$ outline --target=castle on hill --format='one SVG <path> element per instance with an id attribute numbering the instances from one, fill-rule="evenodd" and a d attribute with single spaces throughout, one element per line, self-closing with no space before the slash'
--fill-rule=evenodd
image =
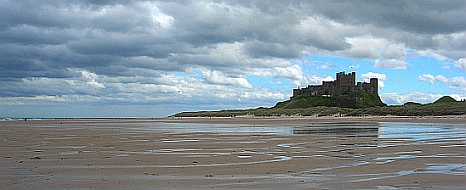
<path id="1" fill-rule="evenodd" d="M 305 88 L 301 88 L 293 89 L 293 97 L 302 94 L 306 94 L 314 96 L 333 95 L 341 95 L 346 93 L 355 92 L 364 92 L 378 95 L 378 78 L 371 78 L 369 83 L 365 82 L 356 82 L 356 73 L 352 72 L 347 74 L 344 72 L 336 73 L 336 80 L 332 81 L 323 81 L 321 85 L 309 85 Z"/>

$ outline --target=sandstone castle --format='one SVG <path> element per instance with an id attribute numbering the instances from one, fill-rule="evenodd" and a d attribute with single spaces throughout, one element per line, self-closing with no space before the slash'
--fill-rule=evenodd
<path id="1" fill-rule="evenodd" d="M 301 88 L 293 89 L 293 97 L 302 94 L 306 94 L 314 96 L 333 95 L 341 95 L 346 93 L 355 92 L 364 92 L 378 95 L 378 78 L 371 78 L 369 83 L 363 82 L 356 82 L 356 72 L 345 74 L 345 72 L 336 73 L 336 81 L 323 81 L 321 85 L 309 85 L 305 88 Z"/>

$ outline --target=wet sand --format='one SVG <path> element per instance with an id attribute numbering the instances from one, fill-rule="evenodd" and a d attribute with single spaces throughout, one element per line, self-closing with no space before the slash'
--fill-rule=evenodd
<path id="1" fill-rule="evenodd" d="M 269 124 L 288 125 L 292 125 L 314 123 L 321 123 L 332 122 L 336 123 L 353 122 L 405 122 L 428 123 L 449 123 L 462 124 L 466 123 L 466 115 L 452 115 L 450 116 L 425 116 L 421 117 L 417 116 L 377 116 L 355 117 L 342 117 L 326 116 L 322 117 L 308 116 L 275 117 L 248 117 L 250 116 L 235 117 L 177 117 L 161 119 L 161 121 L 165 122 L 186 123 L 216 123 L 221 124 L 225 123 L 236 124 Z"/>
<path id="2" fill-rule="evenodd" d="M 236 188 L 267 189 L 402 189 L 406 188 L 461 189 L 466 186 L 465 175 L 465 116 L 454 116 L 450 118 L 365 118 L 221 118 L 179 118 L 148 120 L 53 120 L 31 121 L 0 121 L 1 139 L 1 156 L 0 185 L 5 189 L 204 189 L 229 189 Z M 239 129 L 245 125 L 263 128 L 288 125 L 301 126 L 293 129 L 293 134 L 284 134 L 264 132 L 174 132 L 159 130 L 158 127 L 167 127 L 166 123 L 183 123 L 176 126 L 215 123 L 237 125 Z M 440 135 L 435 131 L 427 131 L 426 134 L 433 134 L 432 138 L 406 138 L 383 136 L 383 129 L 390 129 L 378 123 L 389 121 L 404 122 L 411 121 L 423 123 L 457 123 L 452 127 L 447 125 L 437 129 L 446 130 L 455 127 L 456 133 L 446 131 Z M 353 126 L 351 131 L 320 129 L 321 124 L 332 127 L 334 123 Z"/>

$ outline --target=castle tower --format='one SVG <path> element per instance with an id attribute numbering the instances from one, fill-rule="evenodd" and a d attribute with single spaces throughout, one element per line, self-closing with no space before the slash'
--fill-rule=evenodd
<path id="1" fill-rule="evenodd" d="M 356 73 L 354 72 L 346 74 L 344 73 L 346 72 L 340 72 L 338 73 L 337 74 L 337 80 L 335 81 L 336 87 L 336 94 L 341 94 L 347 92 L 351 92 L 355 91 L 356 82 L 355 84 L 356 78 Z"/>
<path id="2" fill-rule="evenodd" d="M 370 78 L 370 82 L 372 90 L 371 91 L 372 94 L 378 94 L 378 78 Z"/>
<path id="3" fill-rule="evenodd" d="M 298 87 L 297 89 L 293 89 L 293 97 L 296 96 L 301 95 L 302 94 L 302 90 Z"/>

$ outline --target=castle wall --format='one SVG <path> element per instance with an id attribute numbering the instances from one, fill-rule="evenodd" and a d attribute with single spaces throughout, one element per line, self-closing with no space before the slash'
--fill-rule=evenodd
<path id="1" fill-rule="evenodd" d="M 365 92 L 374 94 L 378 94 L 378 78 L 371 78 L 369 83 L 364 82 L 364 83 L 360 82 L 356 83 L 356 72 L 345 74 L 345 72 L 341 72 L 336 74 L 336 81 L 323 81 L 321 85 L 309 85 L 305 88 L 301 88 L 293 89 L 293 96 L 295 96 L 303 94 L 307 94 L 315 96 L 330 95 L 339 95 L 350 92 Z"/>

